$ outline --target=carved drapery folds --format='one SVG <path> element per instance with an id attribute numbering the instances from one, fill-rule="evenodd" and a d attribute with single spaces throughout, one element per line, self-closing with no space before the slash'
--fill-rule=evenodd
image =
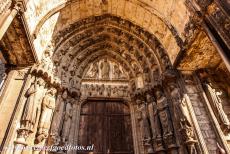
<path id="1" fill-rule="evenodd" d="M 168 148 L 175 147 L 176 147 L 175 139 L 174 136 L 173 131 L 173 127 L 171 118 L 168 105 L 168 101 L 165 95 L 164 94 L 163 90 L 160 88 L 156 88 L 158 89 L 154 90 L 154 93 L 157 104 L 158 115 L 159 115 L 161 126 L 163 130 L 163 138 L 165 143 L 167 144 Z"/>
<path id="2" fill-rule="evenodd" d="M 89 79 L 106 80 L 126 80 L 128 79 L 127 75 L 124 71 L 124 70 L 121 65 L 109 59 L 102 59 L 90 65 L 84 77 L 84 78 Z"/>
<path id="3" fill-rule="evenodd" d="M 38 129 L 35 142 L 38 143 L 42 142 L 44 139 L 48 138 L 48 135 L 51 122 L 53 114 L 55 107 L 55 101 L 56 89 L 52 88 L 48 89 L 43 99 L 42 103 L 42 107 L 41 114 L 38 125 Z"/>
<path id="4" fill-rule="evenodd" d="M 56 76 L 54 78 L 54 71 L 53 64 L 51 59 L 52 51 L 52 46 L 48 46 L 47 50 L 45 51 L 44 56 L 40 64 L 33 66 L 31 70 L 31 79 L 32 81 L 25 94 L 25 104 L 24 108 L 20 122 L 20 127 L 17 131 L 18 133 L 17 138 L 15 142 L 15 147 L 21 146 L 32 145 L 41 145 L 41 146 L 45 145 L 49 136 L 50 132 L 51 132 L 51 137 L 55 136 L 55 137 L 59 135 L 61 124 L 61 119 L 63 116 L 68 117 L 69 111 L 69 103 L 67 104 L 68 112 L 64 108 L 67 97 L 73 95 L 78 96 L 79 93 L 75 93 L 69 92 L 62 87 L 59 80 Z M 13 153 L 21 153 L 22 151 L 16 149 Z M 34 153 L 39 153 L 41 150 L 35 149 Z M 56 121 L 51 125 L 53 117 Z M 70 126 L 70 121 L 67 120 L 69 124 Z M 64 125 L 67 125 L 65 120 Z M 50 131 L 50 126 L 52 130 Z"/>
<path id="5" fill-rule="evenodd" d="M 197 142 L 193 126 L 191 122 L 186 103 L 186 101 L 183 97 L 182 93 L 177 82 L 177 73 L 173 70 L 169 70 L 162 75 L 162 82 L 159 82 L 151 88 L 140 89 L 136 90 L 135 95 L 132 97 L 135 98 L 136 106 L 136 116 L 141 134 L 142 144 L 144 148 L 147 153 L 179 153 L 179 143 L 181 144 L 180 151 L 190 154 L 194 154 L 200 152 L 197 148 Z M 180 134 L 177 139 L 176 134 Z"/>
<path id="6" fill-rule="evenodd" d="M 158 86 L 151 90 L 142 90 L 138 91 L 135 95 L 136 101 L 137 117 L 142 138 L 143 144 L 147 153 L 163 153 L 167 151 L 169 152 L 176 153 L 177 151 L 177 145 L 175 137 L 174 130 L 170 113 L 168 105 L 168 101 L 166 97 L 165 96 L 164 92 L 160 86 Z"/>

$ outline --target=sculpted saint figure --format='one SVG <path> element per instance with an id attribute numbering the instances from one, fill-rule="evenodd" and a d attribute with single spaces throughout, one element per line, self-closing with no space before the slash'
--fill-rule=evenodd
<path id="1" fill-rule="evenodd" d="M 50 88 L 46 93 L 43 99 L 42 104 L 42 109 L 40 118 L 38 126 L 38 130 L 37 135 L 36 142 L 39 143 L 48 137 L 48 134 L 52 118 L 55 107 L 55 99 L 56 89 L 52 88 Z"/>
<path id="2" fill-rule="evenodd" d="M 148 93 L 146 96 L 146 98 L 148 105 L 148 109 L 149 117 L 151 125 L 153 135 L 153 139 L 156 139 L 157 135 L 161 135 L 160 126 L 159 119 L 157 113 L 157 107 L 156 103 L 153 99 Z"/>
<path id="3" fill-rule="evenodd" d="M 157 105 L 155 101 L 151 95 L 147 93 L 146 98 L 148 105 L 148 113 L 150 114 L 148 114 L 150 121 L 152 133 L 152 139 L 155 150 L 156 151 L 160 151 L 164 150 L 162 139 L 161 131 L 160 122 L 157 109 Z"/>
<path id="4" fill-rule="evenodd" d="M 35 83 L 32 83 L 29 89 L 27 90 L 26 95 L 27 98 L 25 107 L 21 120 L 21 127 L 30 131 L 33 132 L 34 126 L 35 122 L 36 124 L 36 119 L 38 118 L 39 114 L 38 112 L 40 111 L 40 106 L 42 99 L 44 87 L 44 83 L 43 79 L 39 78 L 38 77 L 35 81 Z"/>
<path id="5" fill-rule="evenodd" d="M 167 98 L 166 98 L 161 90 L 157 90 L 155 93 L 157 102 L 157 107 L 160 119 L 161 124 L 163 129 L 163 135 L 166 136 L 170 134 L 172 134 L 172 125 L 170 119 L 169 110 L 168 112 L 168 107 Z"/>
<path id="6" fill-rule="evenodd" d="M 52 122 L 53 120 L 51 128 L 51 136 L 54 136 L 55 138 L 59 138 L 60 132 L 60 128 L 63 122 L 64 109 L 64 105 L 68 95 L 66 90 L 61 94 L 63 95 L 59 95 L 56 102 L 56 106 L 53 119 Z"/>
<path id="7" fill-rule="evenodd" d="M 104 79 L 109 79 L 110 67 L 110 65 L 108 61 L 106 60 L 108 59 L 104 60 L 104 62 L 102 62 L 100 67 L 101 69 L 101 77 Z"/>
<path id="8" fill-rule="evenodd" d="M 138 111 L 138 118 L 140 126 L 141 132 L 142 132 L 143 140 L 144 144 L 148 143 L 151 139 L 150 131 L 147 117 L 147 111 L 145 103 L 138 99 L 136 102 L 138 106 L 137 113 Z"/>
<path id="9" fill-rule="evenodd" d="M 64 121 L 62 133 L 62 142 L 64 142 L 64 143 L 68 140 L 70 128 L 71 127 L 72 115 L 72 107 L 71 100 L 69 100 L 66 105 L 66 107 L 64 115 Z"/>

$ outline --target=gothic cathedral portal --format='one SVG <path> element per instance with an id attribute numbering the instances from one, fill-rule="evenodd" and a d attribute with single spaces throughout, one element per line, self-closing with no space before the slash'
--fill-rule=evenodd
<path id="1" fill-rule="evenodd" d="M 0 0 L 0 154 L 7 154 L 230 154 L 230 30 L 230 0 Z"/>

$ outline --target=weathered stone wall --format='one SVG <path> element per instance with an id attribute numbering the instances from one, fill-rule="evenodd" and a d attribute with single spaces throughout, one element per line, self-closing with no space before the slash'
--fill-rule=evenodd
<path id="1" fill-rule="evenodd" d="M 24 87 L 24 83 L 27 71 L 29 70 L 25 69 L 23 69 L 21 70 L 14 70 L 10 71 L 4 84 L 5 84 L 4 89 L 3 88 L 1 93 L 0 100 L 0 115 L 1 113 L 0 119 L 1 123 L 0 136 L 0 145 L 3 146 L 7 141 L 7 137 L 11 136 L 9 128 L 11 127 L 12 123 L 12 118 L 14 118 L 15 110 L 17 107 L 18 103 L 18 99 L 21 95 L 21 93 Z M 12 124 L 15 125 L 16 125 L 16 123 Z"/>
<path id="2" fill-rule="evenodd" d="M 203 98 L 202 97 L 202 91 L 199 87 L 199 83 L 197 83 L 193 75 L 191 74 L 183 74 L 184 84 L 185 84 L 186 92 L 189 98 L 193 108 L 196 118 L 202 134 L 204 140 L 209 153 L 211 154 L 215 154 L 217 150 L 217 137 L 208 112 Z"/>

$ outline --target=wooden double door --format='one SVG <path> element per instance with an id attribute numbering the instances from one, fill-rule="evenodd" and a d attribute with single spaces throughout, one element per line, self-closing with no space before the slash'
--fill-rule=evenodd
<path id="1" fill-rule="evenodd" d="M 79 130 L 79 135 L 78 137 L 79 141 L 79 145 L 84 145 L 84 146 L 93 144 L 94 146 L 93 154 L 134 154 L 133 147 L 132 130 L 130 114 L 129 107 L 121 101 L 89 101 L 82 105 L 81 112 Z M 81 151 L 83 152 L 78 152 L 78 154 L 89 153 L 89 151 Z"/>

